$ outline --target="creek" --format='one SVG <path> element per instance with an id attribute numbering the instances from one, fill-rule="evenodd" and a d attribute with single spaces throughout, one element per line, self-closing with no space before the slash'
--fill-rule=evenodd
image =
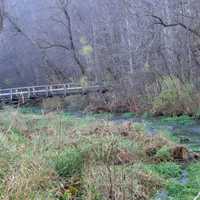
<path id="1" fill-rule="evenodd" d="M 179 143 L 187 146 L 189 150 L 195 151 L 198 152 L 200 151 L 200 122 L 198 121 L 193 120 L 188 123 L 182 123 L 184 124 L 177 123 L 172 120 L 172 121 L 162 123 L 160 119 L 158 118 L 148 118 L 150 119 L 139 117 L 135 117 L 123 118 L 125 117 L 118 115 L 120 116 L 112 116 L 114 117 L 110 119 L 117 123 L 131 122 L 136 123 L 141 123 L 144 125 L 146 133 L 152 135 L 156 134 L 160 132 L 165 134 L 165 133 L 170 137 L 175 139 L 177 143 Z M 182 185 L 186 185 L 189 181 L 188 173 L 185 167 L 183 165 L 182 170 L 180 177 L 176 180 Z M 154 200 L 168 200 L 169 198 L 168 193 L 165 189 L 161 189 L 161 190 L 157 192 L 154 198 Z"/>

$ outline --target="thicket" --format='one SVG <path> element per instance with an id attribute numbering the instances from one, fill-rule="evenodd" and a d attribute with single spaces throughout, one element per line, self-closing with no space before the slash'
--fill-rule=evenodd
<path id="1" fill-rule="evenodd" d="M 174 77 L 163 77 L 163 79 L 159 81 L 160 88 L 159 89 L 155 88 L 158 90 L 157 96 L 153 96 L 152 99 L 152 110 L 154 114 L 172 115 L 176 116 L 179 115 L 189 114 L 191 115 L 196 113 L 196 112 L 199 108 L 198 96 L 196 91 L 192 83 L 187 83 L 181 82 L 178 78 Z M 155 87 L 154 85 L 151 87 Z"/>
<path id="2" fill-rule="evenodd" d="M 134 88 L 129 88 L 129 84 L 123 85 L 123 88 L 119 86 L 114 89 L 112 94 L 108 94 L 102 97 L 94 97 L 89 99 L 90 108 L 94 111 L 120 112 L 145 113 L 145 112 L 160 116 L 160 115 L 171 116 L 190 115 L 198 117 L 200 112 L 200 95 L 198 90 L 192 82 L 183 81 L 178 78 L 174 76 L 163 76 L 163 77 L 153 82 L 144 84 L 143 90 L 135 91 Z"/>

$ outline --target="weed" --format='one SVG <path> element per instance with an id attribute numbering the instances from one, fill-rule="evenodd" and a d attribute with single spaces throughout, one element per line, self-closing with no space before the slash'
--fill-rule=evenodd
<path id="1" fill-rule="evenodd" d="M 161 163 L 157 164 L 149 165 L 146 166 L 146 169 L 151 171 L 155 173 L 158 173 L 159 175 L 164 177 L 165 178 L 171 178 L 180 177 L 181 173 L 182 169 L 181 171 L 181 166 L 172 162 L 167 162 L 165 163 Z"/>
<path id="2" fill-rule="evenodd" d="M 170 148 L 168 146 L 164 146 L 156 152 L 155 158 L 162 161 L 170 161 L 171 159 L 171 155 Z"/>
<path id="3" fill-rule="evenodd" d="M 67 178 L 68 177 L 76 176 L 80 176 L 82 172 L 84 163 L 83 157 L 80 151 L 76 149 L 72 148 L 69 148 L 62 152 L 58 153 L 57 154 L 54 158 L 53 162 L 55 169 L 57 172 L 59 176 Z"/>

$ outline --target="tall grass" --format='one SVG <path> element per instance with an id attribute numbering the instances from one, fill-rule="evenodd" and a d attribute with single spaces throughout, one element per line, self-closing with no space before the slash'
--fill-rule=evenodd
<path id="1" fill-rule="evenodd" d="M 155 161 L 165 163 L 168 159 L 168 150 L 174 145 L 163 136 L 149 136 L 144 133 L 144 129 L 141 124 L 116 124 L 103 120 L 96 120 L 92 116 L 82 119 L 61 113 L 50 113 L 43 115 L 28 113 L 25 114 L 13 109 L 9 109 L 4 111 L 0 112 L 0 171 L 0 199 L 25 200 L 39 199 L 52 200 L 82 199 L 93 200 L 111 199 L 122 200 L 137 200 L 141 199 L 148 200 L 165 182 L 164 178 L 166 173 L 172 169 L 164 163 L 159 172 L 160 178 L 157 172 L 160 169 L 146 168 L 145 166 L 150 164 L 154 165 Z M 150 155 L 152 149 L 157 152 Z M 165 157 L 159 160 L 158 156 Z"/>

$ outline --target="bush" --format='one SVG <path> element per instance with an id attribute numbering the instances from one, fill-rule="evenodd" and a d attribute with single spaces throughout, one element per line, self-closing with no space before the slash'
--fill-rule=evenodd
<path id="1" fill-rule="evenodd" d="M 55 170 L 56 170 L 59 176 L 64 177 L 71 177 L 75 175 L 79 176 L 80 175 L 81 175 L 83 168 L 84 160 L 82 154 L 79 150 L 75 149 L 71 148 L 73 149 L 68 149 L 56 156 L 55 160 L 54 161 Z"/>
<path id="2" fill-rule="evenodd" d="M 168 76 L 163 78 L 160 82 L 161 88 L 160 87 L 160 92 L 158 96 L 154 97 L 153 102 L 153 111 L 155 114 L 172 115 L 189 114 L 193 113 L 195 108 L 193 107 L 196 105 L 195 100 L 193 97 L 193 88 L 191 84 L 186 83 L 182 83 L 178 78 L 174 77 L 168 77 Z"/>

